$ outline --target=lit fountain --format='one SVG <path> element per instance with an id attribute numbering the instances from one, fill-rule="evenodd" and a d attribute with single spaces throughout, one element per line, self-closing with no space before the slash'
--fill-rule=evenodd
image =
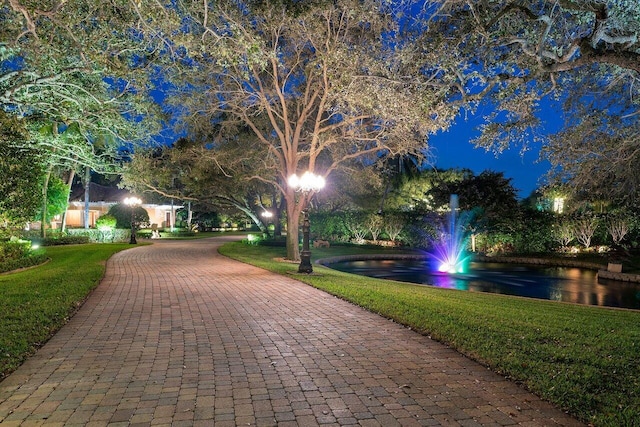
<path id="1" fill-rule="evenodd" d="M 470 257 L 466 253 L 466 246 L 467 240 L 463 229 L 466 222 L 460 220 L 458 213 L 458 196 L 455 194 L 451 194 L 449 206 L 450 210 L 448 215 L 447 228 L 443 227 L 438 240 L 434 242 L 434 253 L 431 254 L 436 264 L 434 267 L 438 272 L 453 274 L 466 273 Z"/>

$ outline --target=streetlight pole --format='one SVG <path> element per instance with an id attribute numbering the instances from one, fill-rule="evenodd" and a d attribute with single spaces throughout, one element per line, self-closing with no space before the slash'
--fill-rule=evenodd
<path id="1" fill-rule="evenodd" d="M 136 230 L 134 214 L 135 208 L 142 203 L 141 199 L 136 197 L 132 196 L 124 199 L 125 204 L 130 207 L 131 215 L 131 229 L 130 244 L 137 244 L 136 235 Z"/>
<path id="2" fill-rule="evenodd" d="M 312 273 L 313 269 L 311 263 L 310 238 L 310 223 L 308 209 L 305 209 L 302 211 L 303 215 L 303 223 L 302 227 L 303 235 L 303 248 L 300 256 L 301 260 L 298 271 L 300 273 Z"/>
<path id="3" fill-rule="evenodd" d="M 311 172 L 307 171 L 300 177 L 294 174 L 288 180 L 289 186 L 293 188 L 297 191 L 302 191 L 305 195 L 311 192 L 316 192 L 323 188 L 325 184 L 324 178 L 316 175 Z M 300 255 L 301 261 L 297 272 L 309 274 L 313 272 L 313 268 L 311 262 L 310 237 L 310 226 L 309 213 L 307 207 L 302 211 L 303 215 L 303 224 L 302 228 L 303 234 L 303 249 Z"/>

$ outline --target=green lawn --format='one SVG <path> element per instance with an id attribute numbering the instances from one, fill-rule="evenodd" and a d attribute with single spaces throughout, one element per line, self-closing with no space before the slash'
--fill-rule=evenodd
<path id="1" fill-rule="evenodd" d="M 14 370 L 39 347 L 43 344 L 62 326 L 84 301 L 91 290 L 95 288 L 104 274 L 106 261 L 113 253 L 132 247 L 128 244 L 88 244 L 84 245 L 54 246 L 45 248 L 50 261 L 43 265 L 19 272 L 0 275 L 0 380 Z"/>
<path id="2" fill-rule="evenodd" d="M 640 312 L 584 306 L 490 294 L 441 289 L 349 275 L 320 266 L 314 266 L 314 275 L 294 275 L 297 279 L 399 322 L 449 345 L 472 358 L 519 383 L 582 420 L 600 426 L 640 426 Z M 245 245 L 239 242 L 225 245 L 220 251 L 226 255 L 283 274 L 297 271 L 297 264 L 274 261 L 284 255 L 284 249 Z M 327 249 L 313 249 L 314 258 L 339 255 L 353 251 L 349 248 L 333 248 Z"/>

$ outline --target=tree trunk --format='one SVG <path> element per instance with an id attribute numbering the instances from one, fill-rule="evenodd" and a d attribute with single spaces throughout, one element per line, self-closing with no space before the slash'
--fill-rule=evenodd
<path id="1" fill-rule="evenodd" d="M 287 227 L 286 242 L 287 254 L 286 258 L 290 260 L 298 261 L 300 260 L 299 239 L 299 218 L 294 221 L 289 217 L 287 217 Z"/>
<path id="2" fill-rule="evenodd" d="M 191 209 L 191 201 L 188 201 L 187 214 L 187 226 L 189 231 L 193 230 L 192 229 L 192 221 L 193 213 Z"/>
<path id="3" fill-rule="evenodd" d="M 90 175 L 91 168 L 87 166 L 85 169 L 84 186 L 84 229 L 90 229 L 89 218 L 90 191 L 91 173 Z"/>
<path id="4" fill-rule="evenodd" d="M 49 166 L 44 178 L 44 182 L 42 190 L 42 210 L 40 219 L 41 223 L 41 227 L 40 234 L 41 238 L 46 238 L 47 211 L 48 199 L 47 201 L 48 195 L 48 185 L 49 181 L 52 171 L 52 166 Z"/>
<path id="5" fill-rule="evenodd" d="M 282 227 L 281 216 L 283 208 L 282 206 L 284 198 L 280 197 L 280 203 L 278 203 L 278 197 L 274 194 L 272 197 L 272 207 L 273 211 L 274 237 L 282 237 Z"/>
<path id="6" fill-rule="evenodd" d="M 305 204 L 304 195 L 296 204 L 295 194 L 292 192 L 285 196 L 285 200 L 287 213 L 287 228 L 286 241 L 287 259 L 298 261 L 300 260 L 299 235 L 299 220 L 301 212 Z"/>
<path id="7" fill-rule="evenodd" d="M 170 232 L 174 232 L 176 215 L 175 216 L 174 201 L 175 200 L 171 199 L 171 205 L 170 224 Z"/>
<path id="8" fill-rule="evenodd" d="M 69 172 L 69 176 L 67 184 L 68 188 L 67 198 L 66 202 L 66 206 L 65 210 L 62 215 L 62 221 L 61 230 L 63 233 L 66 229 L 67 215 L 68 210 L 71 191 L 72 186 L 75 175 L 75 171 L 76 170 L 72 169 Z"/>

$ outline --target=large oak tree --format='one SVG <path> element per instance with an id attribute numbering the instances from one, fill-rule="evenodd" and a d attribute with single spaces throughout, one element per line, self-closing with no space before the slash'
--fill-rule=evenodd
<path id="1" fill-rule="evenodd" d="M 372 163 L 382 155 L 411 155 L 422 156 L 428 134 L 447 127 L 457 112 L 457 106 L 445 102 L 448 89 L 427 85 L 428 75 L 411 73 L 415 64 L 405 61 L 414 60 L 407 53 L 412 47 L 410 38 L 403 38 L 399 28 L 400 13 L 407 11 L 405 2 L 389 2 L 378 0 L 338 0 L 334 1 L 270 1 L 198 3 L 184 3 L 179 11 L 187 18 L 177 42 L 181 44 L 183 57 L 163 70 L 178 89 L 173 98 L 188 132 L 209 135 L 210 149 L 223 153 L 229 144 L 236 146 L 235 136 L 240 128 L 250 128 L 254 137 L 244 156 L 250 156 L 255 173 L 251 178 L 274 185 L 285 198 L 288 224 L 287 257 L 298 259 L 298 220 L 313 194 L 298 193 L 286 184 L 289 176 L 309 170 L 327 178 L 343 164 L 356 160 L 364 164 Z"/>

